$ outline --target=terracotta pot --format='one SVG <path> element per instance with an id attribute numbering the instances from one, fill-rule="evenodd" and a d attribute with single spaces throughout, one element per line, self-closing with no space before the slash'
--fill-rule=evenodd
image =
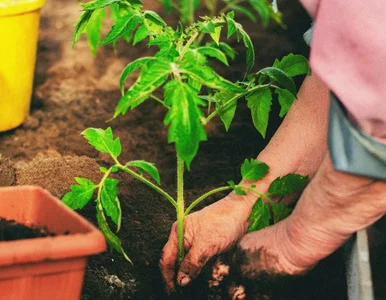
<path id="1" fill-rule="evenodd" d="M 28 226 L 32 225 L 43 226 L 58 236 L 14 241 L 0 242 L 0 300 L 6 300 L 75 300 L 80 298 L 85 268 L 87 261 L 87 256 L 101 252 L 106 248 L 104 235 L 86 220 L 70 209 L 46 191 L 38 187 L 27 186 L 19 187 L 0 188 L 0 217 L 17 221 Z M 69 235 L 62 235 L 68 231 Z"/>

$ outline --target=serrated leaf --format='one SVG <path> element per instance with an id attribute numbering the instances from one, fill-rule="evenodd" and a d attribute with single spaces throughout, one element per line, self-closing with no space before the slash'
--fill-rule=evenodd
<path id="1" fill-rule="evenodd" d="M 215 27 L 212 21 L 208 20 L 204 22 L 199 22 L 198 24 L 199 32 L 208 33 L 214 33 L 215 31 Z"/>
<path id="2" fill-rule="evenodd" d="M 143 64 L 138 78 L 136 81 L 124 95 L 119 102 L 115 111 L 114 118 L 120 114 L 125 114 L 129 108 L 132 109 L 138 106 L 144 101 L 149 98 L 152 93 L 166 81 L 169 75 L 172 71 L 172 67 L 170 62 L 165 59 L 161 58 L 156 58 L 158 59 L 148 61 L 147 63 Z"/>
<path id="3" fill-rule="evenodd" d="M 230 9 L 237 11 L 247 16 L 251 21 L 256 22 L 256 18 L 254 14 L 247 8 L 243 6 L 235 4 L 231 4 L 230 7 Z"/>
<path id="4" fill-rule="evenodd" d="M 73 48 L 78 41 L 79 41 L 80 37 L 87 25 L 93 13 L 93 12 L 91 9 L 90 11 L 86 11 L 82 13 L 82 14 L 78 20 L 75 24 L 75 29 L 73 35 L 73 41 L 72 46 Z"/>
<path id="5" fill-rule="evenodd" d="M 255 127 L 264 138 L 265 138 L 267 127 L 268 127 L 269 113 L 271 109 L 272 100 L 272 96 L 271 92 L 269 88 L 261 88 L 247 95 L 246 98 L 248 105 L 249 109 L 250 107 L 253 123 Z"/>
<path id="6" fill-rule="evenodd" d="M 257 74 L 258 75 L 262 74 L 267 76 L 273 80 L 279 83 L 290 92 L 295 96 L 296 96 L 296 86 L 293 80 L 283 71 L 277 68 L 272 67 L 268 67 L 259 71 Z"/>
<path id="7" fill-rule="evenodd" d="M 198 52 L 207 56 L 209 56 L 217 59 L 226 65 L 229 66 L 228 63 L 226 56 L 222 51 L 216 48 L 207 46 L 205 46 L 197 49 Z"/>
<path id="8" fill-rule="evenodd" d="M 105 173 L 107 172 L 107 169 L 104 167 L 99 167 L 100 172 Z"/>
<path id="9" fill-rule="evenodd" d="M 133 45 L 134 46 L 145 39 L 147 36 L 148 38 L 149 32 L 147 26 L 145 24 L 141 24 L 143 25 L 139 26 L 134 36 Z"/>
<path id="10" fill-rule="evenodd" d="M 160 186 L 160 176 L 158 170 L 153 163 L 151 163 L 141 160 L 137 160 L 126 163 L 126 166 L 132 166 L 138 168 L 138 169 L 141 173 L 145 172 L 148 173 Z"/>
<path id="11" fill-rule="evenodd" d="M 291 214 L 292 210 L 281 203 L 277 203 L 272 201 L 271 204 L 274 223 L 275 224 L 286 218 Z"/>
<path id="12" fill-rule="evenodd" d="M 237 29 L 235 21 L 231 18 L 227 17 L 227 28 L 228 26 L 227 37 L 228 39 L 235 33 L 237 32 Z"/>
<path id="13" fill-rule="evenodd" d="M 163 19 L 156 13 L 154 11 L 146 10 L 142 13 L 144 13 L 145 18 L 150 20 L 154 23 L 158 25 L 166 26 L 167 25 Z"/>
<path id="14" fill-rule="evenodd" d="M 235 114 L 237 106 L 237 98 L 238 98 L 240 94 L 230 91 L 224 90 L 216 93 L 215 93 L 214 97 L 216 101 L 216 110 L 218 113 L 225 127 L 226 131 L 228 131 Z M 233 100 L 231 99 L 236 99 L 229 104 L 225 106 L 224 106 L 227 102 Z"/>
<path id="15" fill-rule="evenodd" d="M 214 32 L 212 33 L 210 33 L 210 35 L 214 42 L 218 45 L 219 45 L 220 35 L 221 35 L 222 27 L 220 26 L 218 26 L 214 28 Z"/>
<path id="16" fill-rule="evenodd" d="M 220 50 L 224 52 L 227 56 L 233 60 L 235 57 L 237 53 L 232 47 L 227 44 L 223 42 L 220 42 L 219 45 Z"/>
<path id="17" fill-rule="evenodd" d="M 117 185 L 119 182 L 118 180 L 111 178 L 107 178 L 104 183 L 101 193 L 101 202 L 104 209 L 106 213 L 112 220 L 117 226 L 117 233 L 120 229 L 121 225 L 121 210 L 120 203 L 118 197 L 118 192 Z"/>
<path id="18" fill-rule="evenodd" d="M 277 88 L 276 90 L 275 88 L 275 92 L 278 96 L 278 101 L 281 107 L 281 109 L 279 115 L 281 117 L 283 117 L 289 110 L 293 103 L 295 99 L 295 96 L 291 93 L 288 91 L 284 89 Z"/>
<path id="19" fill-rule="evenodd" d="M 97 211 L 96 215 L 97 217 L 98 225 L 104 235 L 109 246 L 111 250 L 113 249 L 119 253 L 121 253 L 125 258 L 127 260 L 131 263 L 133 262 L 130 259 L 126 254 L 121 245 L 121 242 L 117 236 L 112 232 L 107 223 L 104 215 L 102 210 L 100 210 L 97 205 Z"/>
<path id="20" fill-rule="evenodd" d="M 202 83 L 198 82 L 190 77 L 189 76 L 188 81 L 189 85 L 197 91 L 197 93 L 200 92 L 200 91 L 202 87 Z"/>
<path id="21" fill-rule="evenodd" d="M 211 68 L 202 62 L 206 61 L 204 56 L 197 51 L 188 51 L 185 55 L 182 63 L 179 68 L 179 72 L 187 74 L 195 80 L 210 88 L 222 90 L 224 89 L 237 92 L 243 92 L 244 90 L 231 82 L 223 78 L 219 75 Z"/>
<path id="22" fill-rule="evenodd" d="M 82 136 L 88 140 L 89 144 L 95 147 L 95 149 L 101 152 L 110 154 L 113 158 L 117 158 L 120 154 L 122 150 L 120 140 L 119 138 L 113 139 L 113 134 L 112 130 L 109 126 L 106 130 L 93 128 L 89 128 L 82 132 Z"/>
<path id="23" fill-rule="evenodd" d="M 242 179 L 245 180 L 251 180 L 255 181 L 259 180 L 263 178 L 268 174 L 269 170 L 269 166 L 263 162 L 253 159 L 247 160 L 249 159 L 245 159 L 241 167 L 241 171 Z"/>
<path id="24" fill-rule="evenodd" d="M 308 179 L 308 176 L 304 176 L 297 174 L 288 174 L 284 176 L 276 178 L 271 184 L 268 190 L 269 195 L 273 195 L 283 197 L 303 189 L 307 183 Z"/>
<path id="25" fill-rule="evenodd" d="M 133 32 L 137 25 L 142 23 L 143 19 L 143 16 L 139 14 L 135 13 L 130 13 L 120 17 L 114 24 L 109 32 L 103 41 L 102 40 L 101 46 L 108 44 L 115 41 L 120 37 L 126 32 Z"/>
<path id="26" fill-rule="evenodd" d="M 165 91 L 164 96 L 165 100 L 165 104 L 171 106 L 171 108 L 166 116 L 164 121 L 165 125 L 169 125 L 168 138 L 169 143 L 174 142 L 176 145 L 176 149 L 178 156 L 184 160 L 189 170 L 191 162 L 197 153 L 199 146 L 199 141 L 206 141 L 206 134 L 203 126 L 200 120 L 202 113 L 198 106 L 203 106 L 206 104 L 197 95 L 197 91 L 192 88 L 189 84 L 176 80 L 171 80 L 165 87 Z"/>
<path id="27" fill-rule="evenodd" d="M 255 202 L 248 220 L 250 224 L 248 228 L 248 232 L 251 232 L 263 229 L 264 228 L 269 226 L 271 218 L 269 206 L 265 203 L 261 197 Z"/>
<path id="28" fill-rule="evenodd" d="M 130 74 L 132 73 L 142 65 L 145 64 L 151 60 L 155 60 L 157 58 L 151 57 L 142 57 L 128 64 L 124 69 L 121 74 L 120 79 L 120 88 L 123 95 L 124 93 L 124 83 L 127 79 Z"/>
<path id="29" fill-rule="evenodd" d="M 273 65 L 273 67 L 280 69 L 284 72 L 290 77 L 292 77 L 300 75 L 310 75 L 311 71 L 309 66 L 308 61 L 304 56 L 300 55 L 295 55 L 291 53 L 291 54 L 288 55 L 284 57 L 280 61 L 276 59 Z"/>
<path id="30" fill-rule="evenodd" d="M 66 194 L 62 199 L 62 202 L 74 210 L 83 208 L 91 199 L 94 191 L 97 187 L 93 182 L 89 180 L 84 178 L 76 177 L 75 179 L 78 183 L 80 185 L 71 185 L 71 191 Z"/>
<path id="31" fill-rule="evenodd" d="M 227 182 L 232 189 L 234 190 L 237 195 L 245 195 L 243 196 L 248 195 L 242 190 L 243 189 L 235 185 L 234 181 L 231 180 Z"/>
<path id="32" fill-rule="evenodd" d="M 102 26 L 102 21 L 105 17 L 105 13 L 103 9 L 99 9 L 94 12 L 88 23 L 86 27 L 87 37 L 88 42 L 91 50 L 94 56 L 95 56 L 97 52 L 97 48 L 100 41 L 101 31 L 100 33 Z"/>

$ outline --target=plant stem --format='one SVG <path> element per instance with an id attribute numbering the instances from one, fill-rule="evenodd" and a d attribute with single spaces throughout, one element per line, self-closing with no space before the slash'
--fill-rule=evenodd
<path id="1" fill-rule="evenodd" d="M 184 56 L 186 52 L 189 48 L 193 42 L 194 42 L 198 35 L 198 33 L 196 30 L 191 36 L 189 40 L 188 40 L 180 53 L 180 58 L 182 59 Z"/>
<path id="2" fill-rule="evenodd" d="M 187 0 L 188 2 L 188 15 L 187 24 L 193 24 L 194 22 L 194 0 Z"/>
<path id="3" fill-rule="evenodd" d="M 249 93 L 253 92 L 261 88 L 270 87 L 275 88 L 279 88 L 278 86 L 270 84 L 266 84 L 262 85 L 258 85 L 242 93 L 237 94 L 226 102 L 226 103 L 219 108 L 215 110 L 207 117 L 201 121 L 204 126 L 214 117 L 218 114 L 219 110 L 224 109 L 235 101 Z"/>
<path id="4" fill-rule="evenodd" d="M 233 5 L 237 5 L 238 4 L 244 2 L 244 0 L 235 0 L 230 2 L 224 7 L 220 10 L 219 15 L 223 14 L 221 13 L 225 13 L 230 10 L 231 10 Z"/>
<path id="5" fill-rule="evenodd" d="M 128 173 L 134 177 L 147 185 L 169 200 L 169 201 L 174 207 L 178 207 L 177 206 L 176 200 L 165 191 L 148 180 L 139 174 L 122 165 L 118 162 L 117 162 L 116 166 L 123 171 Z"/>
<path id="6" fill-rule="evenodd" d="M 193 208 L 208 197 L 218 192 L 220 192 L 232 189 L 232 187 L 228 186 L 224 186 L 226 187 L 222 187 L 214 189 L 204 194 L 192 202 L 190 206 L 186 209 L 185 214 L 185 216 L 187 216 Z"/>
<path id="7" fill-rule="evenodd" d="M 184 224 L 185 216 L 184 209 L 185 211 L 184 202 L 184 162 L 177 154 L 177 208 L 176 206 L 177 214 L 178 237 L 178 264 L 181 263 L 185 255 L 184 250 Z"/>
<path id="8" fill-rule="evenodd" d="M 169 110 L 171 108 L 165 104 L 165 102 L 156 96 L 155 95 L 151 95 L 150 98 L 151 98 L 162 105 Z"/>

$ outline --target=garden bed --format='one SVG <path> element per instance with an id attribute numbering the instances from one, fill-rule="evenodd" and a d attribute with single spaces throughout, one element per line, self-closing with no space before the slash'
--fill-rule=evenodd
<path id="1" fill-rule="evenodd" d="M 125 116 L 106 124 L 106 120 L 110 119 L 120 94 L 119 89 L 119 75 L 124 66 L 130 61 L 148 51 L 145 45 L 133 48 L 119 42 L 115 56 L 112 47 L 99 48 L 96 58 L 92 55 L 85 40 L 78 42 L 75 51 L 71 49 L 73 25 L 80 15 L 77 1 L 52 0 L 43 8 L 31 114 L 21 128 L 0 134 L 0 153 L 4 156 L 0 161 L 0 185 L 33 184 L 42 186 L 58 197 L 62 197 L 68 191 L 76 176 L 99 180 L 98 163 L 107 163 L 109 157 L 91 148 L 79 134 L 87 127 L 112 127 L 115 134 L 121 138 L 122 148 L 129 151 L 121 154 L 123 160 L 141 159 L 156 163 L 160 172 L 162 184 L 166 191 L 173 194 L 175 189 L 175 159 L 173 145 L 166 145 L 167 132 L 162 123 L 165 113 L 162 107 L 149 101 Z M 106 253 L 91 258 L 87 269 L 82 299 L 86 300 L 147 299 L 166 299 L 158 269 L 158 262 L 161 250 L 167 239 L 171 225 L 175 219 L 175 212 L 168 202 L 155 192 L 129 176 L 120 175 L 120 197 L 122 208 L 122 227 L 118 234 L 127 253 L 133 261 L 133 266 L 117 253 Z M 234 178 L 239 172 L 240 165 L 245 157 L 255 157 L 266 143 L 258 134 L 252 124 L 248 110 L 241 106 L 227 135 L 221 122 L 213 122 L 208 129 L 208 142 L 202 143 L 198 157 L 191 164 L 192 173 L 186 173 L 186 200 L 194 199 L 201 194 Z M 306 55 L 307 47 L 302 41 L 302 34 L 309 26 L 310 20 L 296 1 L 280 1 L 288 31 L 273 26 L 265 30 L 259 25 L 242 21 L 256 46 L 257 68 L 271 65 L 274 59 L 292 52 Z M 286 286 L 275 287 L 266 293 L 273 299 L 346 299 L 346 290 L 343 265 L 338 254 L 323 262 L 308 276 Z M 208 269 L 196 285 L 184 292 L 183 299 L 207 299 Z M 237 79 L 241 77 L 245 70 L 244 59 L 241 55 L 232 72 Z M 95 223 L 95 208 L 90 204 L 79 213 Z M 157 11 L 158 2 L 148 0 L 147 7 Z M 218 195 L 208 199 L 207 204 L 222 198 Z M 269 129 L 267 141 L 275 130 L 274 126 Z"/>

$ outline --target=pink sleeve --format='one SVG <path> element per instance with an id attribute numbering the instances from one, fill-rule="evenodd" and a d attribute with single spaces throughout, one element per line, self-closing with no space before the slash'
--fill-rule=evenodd
<path id="1" fill-rule="evenodd" d="M 315 26 L 312 43 L 310 60 L 313 72 L 317 74 L 337 96 L 342 102 L 360 127 L 368 134 L 376 138 L 386 141 L 386 2 L 382 0 L 365 1 L 361 0 L 301 0 L 304 6 L 315 20 Z"/>

